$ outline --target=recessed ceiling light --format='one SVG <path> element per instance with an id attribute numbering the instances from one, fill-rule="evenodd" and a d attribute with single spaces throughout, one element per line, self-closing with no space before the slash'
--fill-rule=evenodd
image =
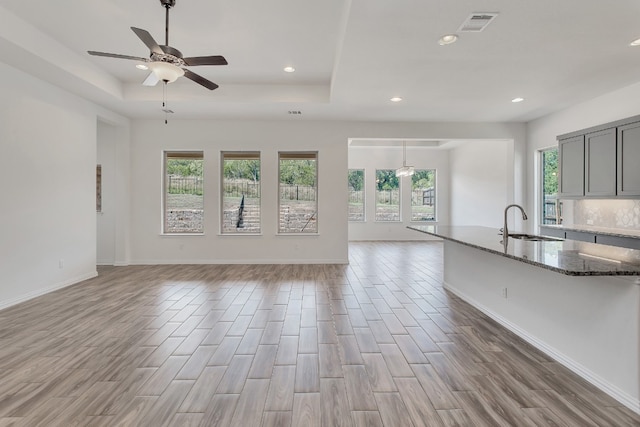
<path id="1" fill-rule="evenodd" d="M 517 97 L 513 99 L 510 101 L 513 103 L 518 103 L 524 101 L 524 98 L 520 97 Z"/>
<path id="2" fill-rule="evenodd" d="M 137 68 L 141 70 L 148 70 L 149 67 L 145 64 L 137 64 L 136 67 Z"/>
<path id="3" fill-rule="evenodd" d="M 630 46 L 640 46 L 640 38 L 635 40 L 630 43 Z"/>
<path id="4" fill-rule="evenodd" d="M 288 73 L 292 73 L 295 72 L 295 68 L 291 66 L 288 66 L 283 69 L 283 70 Z"/>
<path id="5" fill-rule="evenodd" d="M 391 100 L 389 101 L 394 102 L 399 102 L 403 100 L 401 97 L 393 97 L 389 99 Z"/>
<path id="6" fill-rule="evenodd" d="M 456 34 L 446 34 L 448 35 L 443 35 L 438 41 L 439 46 L 440 45 L 446 45 L 451 44 L 457 41 L 458 37 Z"/>

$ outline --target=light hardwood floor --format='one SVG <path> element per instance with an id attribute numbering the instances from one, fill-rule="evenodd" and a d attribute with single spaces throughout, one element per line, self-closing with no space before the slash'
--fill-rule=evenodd
<path id="1" fill-rule="evenodd" d="M 349 265 L 229 265 L 100 267 L 99 277 L 0 311 L 0 426 L 304 426 L 639 426 L 640 417 L 496 324 L 481 313 L 442 289 L 442 244 L 424 243 L 351 243 Z"/>

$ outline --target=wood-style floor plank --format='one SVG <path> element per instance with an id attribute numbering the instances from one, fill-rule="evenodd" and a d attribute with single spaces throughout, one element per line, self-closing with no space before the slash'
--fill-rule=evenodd
<path id="1" fill-rule="evenodd" d="M 99 267 L 97 277 L 0 311 L 0 426 L 226 426 L 301 427 L 324 426 L 383 427 L 410 426 L 640 426 L 638 415 L 442 288 L 442 244 L 435 242 L 355 242 L 349 245 L 349 265 L 175 265 Z"/>
<path id="2" fill-rule="evenodd" d="M 321 427 L 321 410 L 320 393 L 295 393 L 293 410 L 292 415 L 292 426 L 317 427 Z"/>

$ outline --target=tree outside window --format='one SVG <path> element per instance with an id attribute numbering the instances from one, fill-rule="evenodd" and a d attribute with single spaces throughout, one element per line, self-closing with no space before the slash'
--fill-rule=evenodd
<path id="1" fill-rule="evenodd" d="M 348 215 L 349 221 L 365 221 L 365 189 L 364 184 L 365 180 L 364 173 L 364 169 L 349 169 L 348 174 Z"/>
<path id="2" fill-rule="evenodd" d="M 411 218 L 411 221 L 434 221 L 436 209 L 436 170 L 415 170 L 415 174 L 411 176 L 412 182 Z"/>
<path id="3" fill-rule="evenodd" d="M 551 148 L 540 152 L 541 156 L 542 171 L 541 175 L 542 181 L 541 185 L 542 189 L 541 211 L 542 224 L 561 224 L 562 210 L 561 203 L 557 197 L 558 189 L 558 148 Z"/>
<path id="4" fill-rule="evenodd" d="M 375 221 L 400 221 L 400 182 L 396 174 L 394 169 L 385 169 L 383 170 L 376 170 L 376 200 Z"/>

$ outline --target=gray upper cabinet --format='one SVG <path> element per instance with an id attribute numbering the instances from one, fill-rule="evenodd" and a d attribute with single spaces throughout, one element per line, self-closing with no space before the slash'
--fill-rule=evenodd
<path id="1" fill-rule="evenodd" d="M 618 127 L 617 160 L 618 165 L 617 176 L 617 194 L 623 196 L 640 196 L 640 122 Z"/>
<path id="2" fill-rule="evenodd" d="M 579 135 L 569 138 L 559 140 L 559 172 L 560 176 L 559 187 L 559 192 L 561 197 L 576 197 L 584 195 L 584 168 L 585 164 L 584 159 L 584 135 Z"/>
<path id="3" fill-rule="evenodd" d="M 585 167 L 585 196 L 600 197 L 616 195 L 616 129 L 614 128 L 592 133 L 585 134 L 585 153 L 584 157 Z"/>
<path id="4" fill-rule="evenodd" d="M 559 162 L 559 198 L 636 198 L 640 195 L 640 115 L 629 118 L 558 136 Z"/>

